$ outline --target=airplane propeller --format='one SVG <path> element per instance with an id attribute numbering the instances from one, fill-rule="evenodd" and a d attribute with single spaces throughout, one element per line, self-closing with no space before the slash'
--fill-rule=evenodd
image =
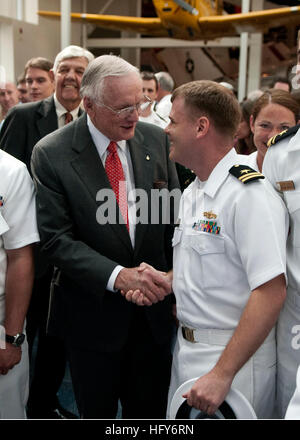
<path id="1" fill-rule="evenodd" d="M 199 11 L 195 8 L 194 8 L 189 4 L 186 1 L 182 0 L 174 0 L 174 4 L 175 3 L 183 9 L 194 15 L 198 15 L 199 13 Z"/>

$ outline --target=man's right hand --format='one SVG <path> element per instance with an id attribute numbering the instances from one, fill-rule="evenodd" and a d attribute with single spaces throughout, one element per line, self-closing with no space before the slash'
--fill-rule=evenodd
<path id="1" fill-rule="evenodd" d="M 121 270 L 115 281 L 115 288 L 121 291 L 122 294 L 130 301 L 137 302 L 132 299 L 133 298 L 137 299 L 138 297 L 145 298 L 145 303 L 139 305 L 150 305 L 162 300 L 171 292 L 172 288 L 170 279 L 165 272 L 158 271 L 151 266 L 143 262 L 139 267 L 133 268 L 125 268 Z M 131 291 L 134 295 L 130 294 Z"/>

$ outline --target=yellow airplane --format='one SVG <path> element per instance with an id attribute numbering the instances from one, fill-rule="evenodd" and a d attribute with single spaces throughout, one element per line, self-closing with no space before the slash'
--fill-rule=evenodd
<path id="1" fill-rule="evenodd" d="M 171 37 L 179 39 L 192 40 L 209 40 L 222 37 L 239 35 L 242 32 L 265 32 L 271 27 L 275 27 L 290 23 L 300 24 L 300 6 L 283 7 L 279 8 L 243 13 L 223 15 L 223 0 L 217 0 L 213 1 L 209 0 L 152 0 L 158 17 L 153 18 L 111 15 L 105 15 L 81 13 L 71 13 L 72 20 L 89 22 L 104 28 L 139 33 L 145 35 L 159 37 Z M 46 11 L 39 11 L 38 14 L 45 17 L 60 18 L 60 12 Z"/>

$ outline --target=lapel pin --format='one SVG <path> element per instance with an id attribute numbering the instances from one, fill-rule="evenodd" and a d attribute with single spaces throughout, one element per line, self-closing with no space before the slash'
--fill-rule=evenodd
<path id="1" fill-rule="evenodd" d="M 4 201 L 2 196 L 0 196 L 0 207 L 4 205 Z"/>
<path id="2" fill-rule="evenodd" d="M 150 159 L 150 157 L 147 153 L 146 158 L 146 160 L 149 161 Z"/>

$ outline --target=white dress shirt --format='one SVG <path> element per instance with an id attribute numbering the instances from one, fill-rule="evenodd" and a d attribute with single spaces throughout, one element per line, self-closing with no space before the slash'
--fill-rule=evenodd
<path id="1" fill-rule="evenodd" d="M 64 126 L 65 124 L 65 113 L 69 111 L 63 107 L 63 106 L 58 100 L 56 96 L 56 94 L 54 94 L 54 100 L 56 111 L 57 116 L 58 120 L 58 128 L 60 128 Z M 80 105 L 70 112 L 73 118 L 73 120 L 76 120 L 78 118 L 78 114 L 80 107 Z"/>
<path id="2" fill-rule="evenodd" d="M 133 248 L 135 243 L 136 208 L 134 193 L 135 185 L 133 169 L 130 153 L 125 140 L 117 141 L 117 150 L 123 169 L 124 174 L 126 181 L 128 211 L 129 234 Z M 107 149 L 111 140 L 108 138 L 97 129 L 92 122 L 89 116 L 87 116 L 87 124 L 92 138 L 104 167 L 107 156 Z M 114 286 L 115 280 L 120 271 L 123 267 L 119 265 L 114 269 L 108 281 L 107 288 L 108 290 L 115 291 Z"/>

